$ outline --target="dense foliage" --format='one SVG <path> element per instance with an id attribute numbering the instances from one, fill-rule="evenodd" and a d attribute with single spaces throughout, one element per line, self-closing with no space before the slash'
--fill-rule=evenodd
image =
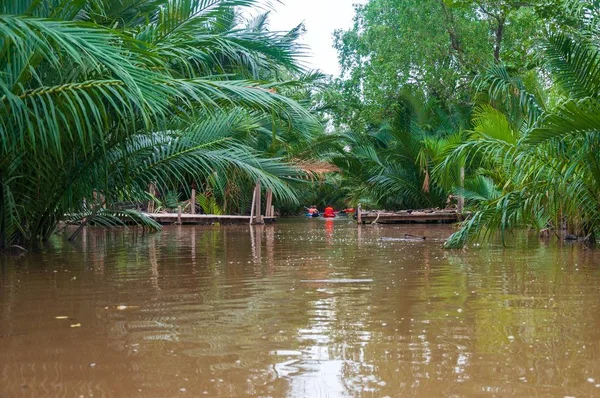
<path id="1" fill-rule="evenodd" d="M 563 230 L 591 241 L 600 230 L 600 160 L 598 153 L 600 74 L 599 21 L 600 3 L 590 0 L 371 0 L 357 9 L 353 28 L 334 34 L 343 76 L 333 80 L 300 67 L 305 50 L 297 42 L 304 29 L 301 25 L 287 33 L 268 30 L 268 8 L 245 18 L 242 10 L 264 6 L 257 0 L 8 0 L 0 1 L 0 114 L 0 248 L 47 240 L 62 221 L 116 225 L 126 218 L 153 228 L 159 227 L 138 210 L 150 201 L 161 209 L 185 205 L 191 186 L 198 190 L 197 204 L 205 213 L 247 212 L 256 179 L 275 192 L 282 213 L 298 211 L 298 204 L 310 204 L 403 209 L 445 207 L 453 194 L 465 197 L 470 216 L 446 246 L 461 247 L 473 238 L 524 227 L 553 232 L 559 237 Z"/>
<path id="2" fill-rule="evenodd" d="M 546 26 L 552 20 L 539 16 L 548 1 L 456 1 L 434 0 L 372 0 L 363 6 L 357 6 L 354 27 L 347 31 L 336 31 L 336 43 L 344 76 L 340 84 L 344 97 L 352 98 L 351 106 L 341 114 L 340 122 L 346 123 L 355 129 L 392 117 L 397 110 L 399 97 L 408 90 L 423 93 L 429 101 L 445 108 L 471 104 L 473 90 L 471 86 L 472 79 L 491 63 L 504 63 L 512 71 L 525 71 L 536 67 L 535 44 L 544 34 Z"/>
<path id="3" fill-rule="evenodd" d="M 349 152 L 344 184 L 353 187 L 350 197 L 372 206 L 399 208 L 443 206 L 444 198 L 452 194 L 464 195 L 472 215 L 447 243 L 447 247 L 460 247 L 475 237 L 501 231 L 503 236 L 512 228 L 529 227 L 561 234 L 564 227 L 572 234 L 592 240 L 600 228 L 598 153 L 598 106 L 600 63 L 597 20 L 600 13 L 600 4 L 594 1 L 565 0 L 543 1 L 428 0 L 422 1 L 372 0 L 356 9 L 355 25 L 351 30 L 336 32 L 336 43 L 343 72 L 330 99 L 337 130 L 347 132 Z M 460 167 L 466 170 L 466 179 L 463 183 L 459 177 Z"/>
<path id="4" fill-rule="evenodd" d="M 444 163 L 451 163 L 458 158 L 467 159 L 471 172 L 486 188 L 488 195 L 477 195 L 478 190 L 462 192 L 473 202 L 475 213 L 447 243 L 447 247 L 461 247 L 474 236 L 500 230 L 503 234 L 512 228 L 527 226 L 539 230 L 550 228 L 555 231 L 565 228 L 572 234 L 593 241 L 600 230 L 600 168 L 598 98 L 600 83 L 600 49 L 595 42 L 562 34 L 556 34 L 543 41 L 545 67 L 549 71 L 555 93 L 551 102 L 547 96 L 534 96 L 520 79 L 511 77 L 499 68 L 490 70 L 490 90 L 498 104 L 515 102 L 518 106 L 497 106 L 503 111 L 488 105 L 480 106 L 473 121 L 474 127 L 467 141 L 454 149 Z"/>
<path id="5" fill-rule="evenodd" d="M 286 32 L 268 32 L 265 13 L 244 21 L 238 12 L 246 7 L 261 5 L 253 0 L 9 0 L 0 2 L 0 96 L 0 248 L 46 240 L 62 220 L 84 220 L 111 226 L 126 217 L 148 226 L 158 227 L 138 211 L 123 209 L 123 203 L 140 203 L 155 199 L 148 193 L 150 183 L 164 190 L 196 185 L 211 198 L 219 192 L 221 205 L 248 201 L 245 187 L 259 179 L 283 201 L 296 198 L 290 183 L 306 174 L 278 150 L 282 142 L 297 142 L 305 145 L 320 135 L 321 126 L 308 108 L 292 98 L 321 77 L 303 73 L 298 64 L 304 50 L 296 43 L 302 27 Z M 250 203 L 237 204 L 242 211 Z M 163 202 L 170 196 L 163 192 Z"/>

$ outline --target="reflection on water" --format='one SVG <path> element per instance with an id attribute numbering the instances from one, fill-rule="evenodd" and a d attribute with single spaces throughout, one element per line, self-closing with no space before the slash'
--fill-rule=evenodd
<path id="1" fill-rule="evenodd" d="M 42 253 L 0 258 L 0 396 L 240 396 L 310 397 L 325 396 L 600 396 L 600 255 L 579 245 L 560 247 L 522 240 L 516 248 L 503 250 L 495 245 L 470 251 L 448 252 L 439 247 L 452 228 L 443 226 L 356 226 L 349 220 L 307 220 L 264 226 L 173 226 L 158 234 L 123 231 L 86 230 L 74 246 L 58 238 Z M 428 237 L 425 241 L 405 239 L 405 234 Z"/>

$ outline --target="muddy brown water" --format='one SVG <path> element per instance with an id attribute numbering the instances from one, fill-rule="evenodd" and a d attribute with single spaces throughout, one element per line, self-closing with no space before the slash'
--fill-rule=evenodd
<path id="1" fill-rule="evenodd" d="M 219 396 L 224 397 L 510 397 L 600 397 L 600 253 L 577 244 L 562 246 L 517 238 L 509 249 L 487 244 L 467 251 L 443 251 L 440 245 L 453 229 L 449 226 L 357 226 L 346 220 L 323 221 L 309 219 L 253 228 L 246 226 L 173 226 L 158 234 L 87 229 L 75 244 L 55 238 L 42 253 L 0 258 L 0 396 L 139 397 Z M 406 233 L 427 236 L 426 240 L 404 239 Z"/>

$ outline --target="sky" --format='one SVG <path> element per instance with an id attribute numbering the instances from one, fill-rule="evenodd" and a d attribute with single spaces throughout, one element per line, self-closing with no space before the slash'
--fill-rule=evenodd
<path id="1" fill-rule="evenodd" d="M 304 21 L 307 31 L 303 38 L 302 42 L 310 47 L 311 57 L 305 60 L 310 69 L 319 69 L 323 72 L 337 76 L 339 72 L 337 53 L 333 46 L 333 32 L 337 29 L 347 29 L 352 26 L 354 13 L 353 4 L 366 2 L 363 0 L 281 0 L 282 4 L 277 4 L 270 16 L 270 30 L 289 30 Z"/>

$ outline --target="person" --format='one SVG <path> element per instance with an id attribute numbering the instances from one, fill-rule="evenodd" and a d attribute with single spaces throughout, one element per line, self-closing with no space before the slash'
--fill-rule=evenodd
<path id="1" fill-rule="evenodd" d="M 308 209 L 308 213 L 311 215 L 317 214 L 318 212 L 318 210 L 315 205 L 313 205 Z"/>
<path id="2" fill-rule="evenodd" d="M 336 217 L 334 209 L 331 205 L 327 205 L 327 206 L 324 211 L 323 217 Z"/>

